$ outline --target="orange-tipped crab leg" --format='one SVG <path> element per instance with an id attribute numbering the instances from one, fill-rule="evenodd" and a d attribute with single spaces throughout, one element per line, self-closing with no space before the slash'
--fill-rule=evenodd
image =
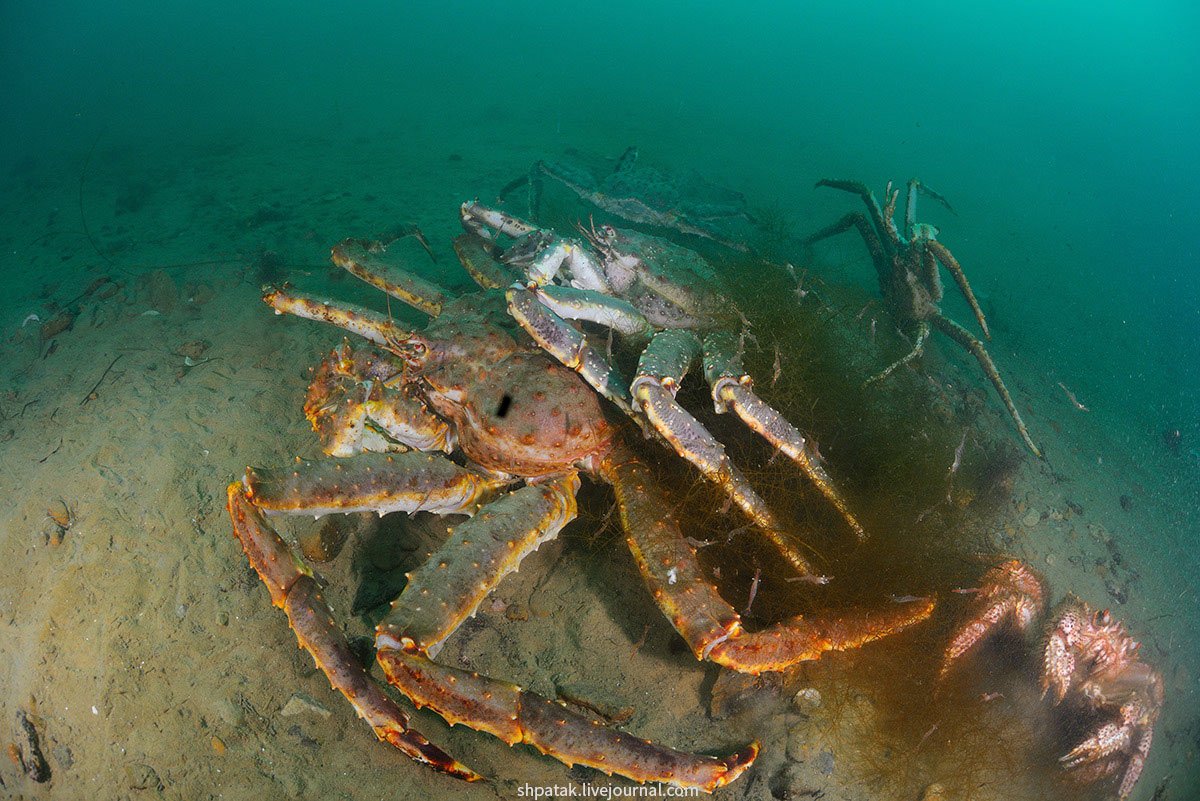
<path id="1" fill-rule="evenodd" d="M 569 765 L 581 764 L 641 781 L 659 781 L 711 790 L 736 778 L 755 757 L 755 746 L 725 759 L 677 752 L 604 726 L 512 684 L 434 662 L 431 657 L 504 577 L 517 569 L 523 557 L 553 537 L 576 515 L 575 492 L 580 484 L 577 475 L 572 475 L 525 487 L 487 504 L 470 520 L 457 526 L 447 541 L 424 564 L 408 575 L 409 584 L 376 630 L 377 656 L 390 682 L 420 707 L 429 707 L 453 725 L 460 724 L 492 734 L 510 745 L 522 741 Z"/>
<path id="2" fill-rule="evenodd" d="M 463 233 L 454 238 L 453 247 L 462 266 L 479 286 L 485 289 L 501 289 L 512 283 L 515 277 L 497 263 L 479 238 L 469 233 Z"/>
<path id="3" fill-rule="evenodd" d="M 508 744 L 526 743 L 568 765 L 582 764 L 611 775 L 615 773 L 640 782 L 661 782 L 710 792 L 735 780 L 752 764 L 759 750 L 755 743 L 725 758 L 691 754 L 660 746 L 576 714 L 561 705 L 518 686 L 433 662 L 412 648 L 383 647 L 377 656 L 389 680 L 419 706 L 428 706 L 452 723 L 460 722 L 476 730 L 489 732 Z"/>
<path id="4" fill-rule="evenodd" d="M 801 661 L 816 659 L 825 651 L 849 649 L 895 633 L 929 616 L 934 608 L 931 600 L 892 605 L 878 610 L 850 610 L 836 614 L 795 617 L 757 632 L 745 632 L 739 616 L 701 571 L 694 548 L 682 534 L 660 491 L 653 485 L 649 470 L 643 465 L 618 455 L 602 464 L 602 472 L 615 488 L 627 543 L 656 602 L 699 659 L 707 659 L 739 671 L 753 674 L 782 670 Z"/>
<path id="5" fill-rule="evenodd" d="M 332 249 L 331 256 L 334 263 L 366 282 L 412 307 L 432 316 L 438 316 L 447 298 L 442 288 L 383 260 L 368 251 L 361 241 L 348 238 Z"/>
<path id="6" fill-rule="evenodd" d="M 311 320 L 325 322 L 356 334 L 379 345 L 386 345 L 395 340 L 407 336 L 408 332 L 394 325 L 385 315 L 351 304 L 328 300 L 295 291 L 286 283 L 282 288 L 268 288 L 263 295 L 263 300 L 279 314 L 285 313 Z"/>
<path id="7" fill-rule="evenodd" d="M 308 651 L 335 689 L 341 692 L 373 729 L 379 739 L 388 742 L 411 758 L 462 779 L 477 780 L 481 777 L 426 740 L 420 733 L 410 728 L 407 715 L 371 680 L 353 655 L 317 585 L 307 569 L 270 526 L 246 495 L 240 482 L 228 486 L 228 504 L 234 530 L 253 566 L 267 586 L 274 605 L 284 610 L 302 648 Z"/>
<path id="8" fill-rule="evenodd" d="M 443 642 L 468 618 L 474 615 L 479 605 L 504 577 L 517 570 L 524 557 L 556 536 L 577 514 L 575 495 L 579 485 L 578 476 L 572 474 L 563 478 L 524 487 L 503 495 L 482 507 L 474 517 L 456 526 L 447 540 L 426 562 L 406 575 L 408 583 L 388 614 L 377 626 L 377 640 L 388 643 L 409 642 L 424 654 L 435 657 Z"/>
<path id="9" fill-rule="evenodd" d="M 409 452 L 396 454 L 364 453 L 342 461 L 299 462 L 292 470 L 247 469 L 244 481 L 246 497 L 266 514 L 320 515 L 369 511 L 380 513 L 428 511 L 438 514 L 471 514 L 480 504 L 498 491 L 507 482 L 469 471 L 436 454 Z"/>
<path id="10" fill-rule="evenodd" d="M 821 464 L 819 455 L 803 434 L 776 410 L 761 400 L 754 392 L 752 378 L 743 370 L 735 336 L 728 332 L 713 332 L 706 336 L 703 342 L 705 379 L 710 386 L 716 412 L 722 413 L 732 410 L 753 430 L 794 461 L 840 513 L 860 541 L 866 538 L 865 532 L 834 485 L 832 480 Z"/>
<path id="11" fill-rule="evenodd" d="M 637 375 L 631 389 L 635 403 L 653 427 L 679 455 L 693 464 L 710 480 L 718 484 L 741 509 L 761 528 L 762 532 L 795 568 L 803 574 L 812 574 L 812 567 L 784 532 L 769 508 L 729 458 L 723 446 L 685 409 L 675 400 L 675 394 L 692 361 L 699 355 L 701 346 L 694 334 L 684 331 L 666 330 L 656 334 L 640 358 Z"/>

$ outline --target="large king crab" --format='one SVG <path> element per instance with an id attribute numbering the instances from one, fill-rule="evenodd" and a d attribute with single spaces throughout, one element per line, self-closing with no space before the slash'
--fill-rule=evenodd
<path id="1" fill-rule="evenodd" d="M 423 565 L 409 573 L 406 587 L 376 630 L 377 657 L 389 682 L 420 707 L 428 706 L 448 721 L 491 733 L 509 744 L 525 742 L 569 765 L 581 764 L 641 781 L 659 781 L 711 790 L 735 779 L 756 758 L 756 743 L 724 758 L 682 753 L 600 724 L 516 685 L 434 662 L 440 646 L 525 555 L 553 537 L 576 515 L 575 495 L 582 472 L 612 484 L 627 543 L 655 601 L 697 657 L 750 673 L 778 670 L 830 650 L 849 649 L 907 627 L 931 614 L 932 602 L 791 618 L 752 633 L 706 577 L 663 494 L 621 435 L 628 422 L 608 420 L 599 395 L 537 348 L 521 346 L 508 331 L 501 292 L 480 292 L 457 298 L 377 257 L 379 247 L 348 239 L 333 250 L 334 262 L 434 318 L 422 331 L 405 331 L 377 312 L 280 289 L 268 290 L 263 299 L 277 311 L 339 325 L 371 341 L 379 350 L 338 347 L 316 372 L 304 409 L 331 454 L 347 457 L 271 470 L 250 468 L 227 491 L 234 531 L 276 605 L 285 611 L 302 647 L 378 735 L 414 759 L 466 780 L 480 777 L 409 727 L 408 718 L 357 663 L 310 570 L 267 522 L 267 515 L 405 511 L 469 515 Z M 496 288 L 504 273 L 461 250 L 465 265 L 484 287 Z"/>
<path id="2" fill-rule="evenodd" d="M 982 342 L 958 323 L 944 316 L 939 306 L 943 293 L 938 264 L 948 269 L 968 303 L 986 339 L 990 339 L 990 333 L 983 313 L 958 262 L 946 247 L 936 240 L 937 228 L 915 221 L 917 196 L 922 193 L 953 210 L 945 198 L 914 179 L 908 182 L 903 231 L 898 227 L 894 218 L 899 191 L 889 182 L 885 191 L 885 204 L 882 208 L 871 190 L 863 182 L 823 179 L 816 184 L 858 194 L 867 206 L 868 216 L 855 212 L 847 213 L 838 221 L 803 239 L 807 245 L 854 228 L 860 233 L 873 260 L 886 307 L 899 327 L 916 338 L 912 349 L 867 382 L 882 380 L 899 367 L 918 357 L 922 352 L 932 326 L 970 352 L 991 381 L 1024 442 L 1035 455 L 1041 456 L 991 358 Z"/>
<path id="3" fill-rule="evenodd" d="M 1107 610 L 1094 612 L 1087 603 L 1071 597 L 1054 613 L 1047 627 L 1041 674 L 1042 696 L 1050 695 L 1055 706 L 1063 704 L 1084 709 L 1096 720 L 1091 734 L 1060 759 L 1061 764 L 1082 784 L 1122 773 L 1117 793 L 1125 800 L 1137 782 L 1150 749 L 1154 726 L 1163 704 L 1163 684 L 1159 672 L 1138 658 L 1139 643 L 1129 636 L 1121 622 L 1113 619 Z M 1046 601 L 1042 580 L 1025 564 L 1011 559 L 986 573 L 971 610 L 954 631 L 943 658 L 942 678 L 985 640 L 1007 627 L 1029 633 L 1041 618 Z"/>
<path id="4" fill-rule="evenodd" d="M 550 179 L 567 188 L 586 203 L 635 225 L 643 225 L 709 240 L 745 253 L 747 246 L 733 239 L 720 224 L 736 220 L 753 221 L 743 194 L 712 184 L 695 172 L 674 178 L 661 171 L 638 163 L 637 147 L 629 147 L 616 162 L 612 171 L 595 170 L 578 159 L 539 160 L 532 166 L 528 175 L 516 178 L 498 193 L 501 201 L 517 188 L 529 186 L 529 217 L 539 220 L 544 179 Z"/>
<path id="5" fill-rule="evenodd" d="M 700 361 L 717 413 L 732 411 L 752 429 L 795 462 L 841 514 L 860 540 L 865 533 L 823 466 L 817 448 L 784 417 L 755 394 L 751 377 L 742 367 L 742 328 L 745 322 L 717 271 L 694 251 L 659 237 L 604 225 L 579 228 L 586 242 L 563 236 L 477 202 L 464 203 L 461 211 L 464 228 L 495 248 L 502 261 L 523 271 L 524 284 L 513 284 L 507 292 L 510 313 L 543 349 L 580 374 L 596 389 L 658 435 L 728 493 L 771 537 L 779 528 L 770 511 L 726 456 L 723 446 L 675 399 L 680 384 L 695 361 Z M 647 341 L 632 382 L 628 386 L 572 322 L 581 320 L 596 323 L 640 343 Z M 505 249 L 495 245 L 502 234 L 513 241 Z M 795 560 L 795 567 L 808 571 L 808 565 Z"/>

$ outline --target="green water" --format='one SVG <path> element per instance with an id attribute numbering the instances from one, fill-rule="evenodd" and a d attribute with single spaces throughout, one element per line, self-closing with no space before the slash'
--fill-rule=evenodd
<path id="1" fill-rule="evenodd" d="M 791 361 L 773 401 L 830 448 L 824 455 L 884 544 L 871 557 L 819 536 L 816 543 L 869 579 L 902 596 L 905 581 L 942 595 L 982 571 L 964 560 L 941 572 L 939 559 L 1014 548 L 1012 538 L 951 541 L 956 530 L 1020 531 L 1027 486 L 1059 499 L 1086 499 L 1124 554 L 1145 554 L 1134 589 L 1136 609 L 1183 631 L 1182 619 L 1197 614 L 1196 546 L 1200 540 L 1200 8 L 1192 3 L 358 3 L 351 8 L 310 2 L 154 3 L 11 2 L 0 8 L 0 319 L 10 337 L 52 293 L 66 296 L 101 272 L 134 282 L 151 267 L 171 267 L 179 283 L 286 278 L 367 303 L 368 291 L 325 280 L 328 245 L 408 220 L 419 222 L 444 258 L 430 275 L 464 288 L 447 243 L 458 232 L 457 204 L 476 196 L 485 202 L 537 160 L 572 153 L 603 171 L 632 144 L 645 164 L 679 176 L 692 170 L 744 196 L 775 233 L 750 234 L 775 262 L 791 262 L 817 294 L 797 302 L 795 326 L 747 359 L 764 388 L 778 343 Z M 953 203 L 954 213 L 923 199 L 917 221 L 930 222 L 963 266 L 993 328 L 989 347 L 1048 462 L 1037 463 L 1025 451 L 979 368 L 941 335 L 922 370 L 861 395 L 861 381 L 905 351 L 881 307 L 871 263 L 854 231 L 808 251 L 797 240 L 862 206 L 853 196 L 813 185 L 822 177 L 865 181 L 881 197 L 887 182 L 918 177 Z M 1193 634 L 1185 647 L 1159 630 L 1153 655 L 1168 680 L 1168 711 L 1135 798 L 1189 799 L 1200 791 L 1197 667 Z M 780 273 L 758 279 L 740 255 L 723 264 L 747 308 L 765 291 L 758 331 L 789 325 L 793 284 Z M 957 444 L 970 443 L 961 476 L 971 497 L 929 516 Z M 757 445 L 734 446 L 772 503 L 789 504 L 787 481 L 772 475 Z M 1122 603 L 1097 563 L 1075 565 L 1093 604 Z M 549 220 L 575 221 L 590 212 L 559 186 L 547 194 Z M 910 720 L 880 738 L 919 737 L 931 719 L 900 703 Z M 788 514 L 837 526 L 814 493 Z M 966 326 L 972 314 L 948 280 L 945 313 Z M 14 484 L 34 460 L 0 442 Z M 3 419 L 14 418 L 25 399 L 9 372 Z M 279 252 L 284 266 L 264 277 L 254 253 Z M 19 425 L 54 447 L 50 418 Z M 89 375 L 99 356 L 62 351 Z M 867 790 L 828 786 L 832 798 L 870 797 Z M 730 571 L 745 603 L 746 560 Z M 1023 488 L 1013 496 L 1010 477 L 1025 460 Z M 900 768 L 883 756 L 869 770 L 884 775 Z M 866 665 L 863 686 L 880 686 L 876 665 Z M 1142 632 L 1150 623 L 1128 611 L 1129 629 Z M 1053 557 L 1058 540 L 1028 553 Z M 98 797 L 125 797 L 107 783 Z"/>

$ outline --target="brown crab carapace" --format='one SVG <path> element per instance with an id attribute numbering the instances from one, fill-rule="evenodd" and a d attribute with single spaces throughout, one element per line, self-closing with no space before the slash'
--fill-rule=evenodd
<path id="1" fill-rule="evenodd" d="M 752 633 L 704 574 L 663 493 L 623 438 L 628 422 L 608 416 L 603 398 L 544 352 L 515 340 L 498 283 L 503 267 L 485 263 L 477 250 L 459 248 L 465 265 L 486 290 L 457 298 L 380 258 L 381 245 L 347 240 L 333 250 L 334 262 L 433 318 L 421 331 L 402 330 L 387 315 L 282 289 L 269 289 L 263 297 L 277 312 L 330 322 L 370 340 L 377 348 L 338 347 L 315 373 L 304 410 L 334 459 L 298 463 L 282 470 L 250 469 L 227 489 L 234 533 L 303 647 L 382 739 L 419 761 L 465 779 L 479 777 L 410 728 L 407 716 L 357 664 L 309 569 L 267 522 L 270 515 L 400 511 L 467 516 L 423 565 L 408 573 L 408 583 L 376 630 L 377 657 L 389 682 L 418 706 L 431 708 L 448 721 L 491 733 L 508 743 L 525 742 L 569 765 L 580 764 L 632 778 L 711 790 L 734 780 L 755 760 L 756 743 L 723 757 L 690 754 L 652 743 L 584 717 L 516 685 L 438 663 L 438 649 L 524 557 L 555 535 L 576 516 L 576 491 L 584 474 L 613 486 L 628 546 L 657 604 L 697 657 L 750 673 L 778 670 L 830 650 L 850 649 L 905 628 L 930 615 L 932 603 L 794 617 Z"/>

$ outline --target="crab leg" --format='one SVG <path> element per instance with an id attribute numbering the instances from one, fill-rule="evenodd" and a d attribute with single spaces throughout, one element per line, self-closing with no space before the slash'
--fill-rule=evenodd
<path id="1" fill-rule="evenodd" d="M 499 233 L 515 238 L 538 231 L 537 227 L 516 217 L 500 211 L 486 207 L 476 201 L 462 203 L 460 211 L 460 219 L 465 230 L 488 242 L 494 242 Z"/>
<path id="2" fill-rule="evenodd" d="M 904 356 L 891 364 L 881 372 L 871 377 L 864 382 L 864 387 L 883 380 L 898 368 L 907 364 L 922 354 L 924 346 L 930 332 L 930 325 L 926 322 L 922 321 L 917 324 L 917 337 L 913 348 Z"/>
<path id="3" fill-rule="evenodd" d="M 487 289 L 499 289 L 511 284 L 514 278 L 498 265 L 478 237 L 465 233 L 454 238 L 453 247 L 462 265 L 480 287 Z"/>
<path id="4" fill-rule="evenodd" d="M 587 290 L 547 284 L 541 286 L 531 287 L 529 291 L 535 295 L 540 302 L 555 314 L 566 320 L 587 320 L 614 330 L 623 336 L 635 341 L 649 338 L 653 328 L 642 314 L 629 302 L 597 290 Z"/>
<path id="5" fill-rule="evenodd" d="M 228 504 L 234 530 L 253 566 L 268 588 L 274 605 L 284 610 L 302 648 L 308 651 L 335 689 L 342 693 L 354 707 L 359 716 L 371 726 L 380 740 L 388 742 L 411 758 L 454 776 L 471 781 L 483 778 L 425 739 L 420 733 L 410 728 L 408 717 L 366 673 L 353 655 L 315 581 L 306 567 L 274 531 L 246 495 L 240 482 L 228 486 Z"/>
<path id="6" fill-rule="evenodd" d="M 734 502 L 762 529 L 763 533 L 794 567 L 805 575 L 813 571 L 807 560 L 790 541 L 768 507 L 728 457 L 723 446 L 689 412 L 676 402 L 675 394 L 692 361 L 700 354 L 701 346 L 695 335 L 685 331 L 668 330 L 657 333 L 641 356 L 636 377 L 631 389 L 635 403 L 656 430 L 678 454 L 693 464 L 709 479 L 720 485 Z"/>
<path id="7" fill-rule="evenodd" d="M 892 218 L 884 213 L 872 191 L 864 184 L 857 181 L 822 179 L 816 183 L 816 187 L 829 187 L 859 195 L 864 200 L 877 233 L 876 240 L 880 246 L 880 252 L 888 258 L 894 257 L 899 240 L 899 233 Z M 838 230 L 832 230 L 837 224 L 817 233 L 828 236 L 846 229 L 850 226 L 845 225 Z M 807 238 L 806 242 L 821 238 L 822 236 L 814 235 Z M 842 219 L 844 223 L 850 215 Z M 868 248 L 873 250 L 868 240 Z M 860 233 L 864 227 L 859 226 Z"/>
<path id="8" fill-rule="evenodd" d="M 1042 458 L 1042 454 L 1032 440 L 1024 423 L 990 356 L 981 341 L 961 326 L 940 314 L 934 314 L 929 321 L 939 330 L 957 342 L 974 355 L 987 376 L 992 382 L 1009 413 L 1026 445 L 1038 458 Z"/>
<path id="9" fill-rule="evenodd" d="M 579 485 L 578 476 L 572 474 L 564 478 L 525 487 L 503 495 L 482 507 L 474 517 L 456 526 L 448 539 L 426 562 L 406 575 L 409 583 L 377 628 L 377 636 L 385 641 L 409 643 L 428 656 L 436 656 L 442 644 L 464 620 L 474 615 L 479 605 L 504 577 L 517 570 L 523 558 L 557 535 L 563 526 L 575 518 L 577 513 L 575 494 Z"/>
<path id="10" fill-rule="evenodd" d="M 753 430 L 794 461 L 805 474 L 837 509 L 861 541 L 867 536 L 820 462 L 820 456 L 804 435 L 776 410 L 764 402 L 754 393 L 752 378 L 743 370 L 735 336 L 727 332 L 713 332 L 706 336 L 703 344 L 705 377 L 711 388 L 715 409 L 719 414 L 732 410 Z"/>
<path id="11" fill-rule="evenodd" d="M 369 252 L 359 240 L 347 239 L 332 249 L 332 260 L 336 264 L 362 280 L 413 307 L 432 316 L 437 316 L 447 301 L 444 291 L 436 285 L 386 262 Z"/>
<path id="12" fill-rule="evenodd" d="M 742 672 L 754 674 L 766 671 L 777 671 L 802 661 L 816 659 L 825 651 L 850 649 L 901 630 L 929 616 L 934 606 L 931 600 L 892 605 L 878 610 L 851 610 L 838 614 L 794 617 L 756 632 L 744 631 L 739 614 L 719 595 L 715 586 L 705 577 L 697 560 L 695 548 L 685 539 L 645 466 L 618 454 L 601 465 L 604 476 L 614 487 L 628 545 L 656 602 L 699 659 L 707 659 Z"/>
<path id="13" fill-rule="evenodd" d="M 379 345 L 385 345 L 389 342 L 407 336 L 408 332 L 396 326 L 385 315 L 351 304 L 332 301 L 293 291 L 286 283 L 283 288 L 272 288 L 264 291 L 263 300 L 279 314 L 286 313 L 307 319 L 329 323 L 356 334 Z"/>
<path id="14" fill-rule="evenodd" d="M 314 517 L 332 513 L 375 511 L 379 513 L 428 511 L 438 514 L 470 514 L 485 500 L 503 487 L 507 481 L 481 475 L 462 468 L 440 455 L 409 452 L 400 454 L 364 453 L 343 461 L 298 462 L 293 470 L 247 469 L 244 480 L 246 498 L 266 514 L 308 514 Z"/>
<path id="15" fill-rule="evenodd" d="M 583 717 L 519 686 L 434 662 L 431 658 L 446 640 L 505 576 L 517 569 L 522 558 L 553 537 L 576 515 L 575 495 L 580 480 L 573 474 L 553 481 L 525 487 L 485 505 L 475 517 L 460 525 L 424 565 L 410 573 L 408 585 L 377 629 L 378 659 L 390 681 L 419 707 L 429 707 L 453 725 L 461 723 L 473 729 L 490 733 L 510 745 L 522 741 L 569 765 L 581 764 L 641 781 L 660 781 L 710 790 L 733 780 L 754 760 L 756 745 L 724 759 L 693 755 L 658 746 Z"/>
<path id="16" fill-rule="evenodd" d="M 506 297 L 510 314 L 544 350 L 566 366 L 576 371 L 592 387 L 628 415 L 633 416 L 629 393 L 623 380 L 606 360 L 591 347 L 584 335 L 546 307 L 532 291 L 519 285 L 513 285 L 507 290 Z"/>
<path id="17" fill-rule="evenodd" d="M 433 662 L 422 655 L 414 646 L 380 647 L 378 658 L 390 682 L 411 698 L 418 707 L 428 706 L 452 723 L 460 722 L 471 728 L 492 734 L 508 744 L 525 743 L 571 767 L 579 763 L 610 775 L 615 773 L 640 782 L 661 782 L 710 792 L 735 780 L 751 765 L 759 750 L 755 743 L 725 758 L 691 754 L 663 747 L 584 717 L 519 686 Z"/>
<path id="18" fill-rule="evenodd" d="M 990 340 L 990 332 L 983 313 L 976 299 L 961 267 L 955 258 L 946 247 L 936 240 L 931 239 L 926 242 L 927 247 L 940 263 L 946 267 L 953 277 L 960 290 L 966 299 L 986 338 Z"/>

